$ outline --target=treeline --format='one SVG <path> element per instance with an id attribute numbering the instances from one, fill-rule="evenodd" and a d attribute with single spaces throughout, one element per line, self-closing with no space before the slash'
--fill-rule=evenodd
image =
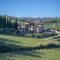
<path id="1" fill-rule="evenodd" d="M 17 29 L 18 23 L 18 21 L 22 22 L 21 21 L 23 22 L 28 21 L 32 18 L 28 17 L 30 18 L 25 18 L 25 21 L 24 18 L 20 18 L 8 16 L 4 15 L 0 15 L 0 29 L 7 28 L 13 29 Z M 37 20 L 42 20 L 44 22 L 45 20 L 45 24 L 50 23 L 48 24 L 53 23 L 60 23 L 60 17 L 50 17 L 46 18 L 48 17 L 45 17 L 41 18 L 34 18 L 32 19 L 36 21 Z M 28 19 L 28 20 L 27 21 L 27 19 Z M 31 21 L 32 21 L 32 20 L 31 19 Z"/>
<path id="2" fill-rule="evenodd" d="M 49 18 L 45 18 L 46 22 L 45 20 L 45 23 L 60 23 L 60 17 L 51 17 Z"/>
<path id="3" fill-rule="evenodd" d="M 0 14 L 0 29 L 7 28 L 13 29 L 17 29 L 18 23 L 17 24 L 18 19 L 14 17 L 8 16 L 1 16 Z"/>

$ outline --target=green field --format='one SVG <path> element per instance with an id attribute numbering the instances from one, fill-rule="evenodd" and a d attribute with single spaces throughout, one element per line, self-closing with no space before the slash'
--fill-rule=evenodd
<path id="1" fill-rule="evenodd" d="M 37 38 L 26 38 L 26 37 L 19 37 L 20 36 L 0 35 L 0 50 L 1 52 L 0 52 L 0 60 L 60 60 L 60 48 L 51 48 L 50 49 L 48 48 L 46 49 L 45 47 L 43 50 L 42 48 L 38 48 L 39 46 L 43 45 L 43 46 L 46 46 L 48 43 L 55 43 L 55 42 L 60 42 L 56 40 L 53 40 L 53 39 L 51 40 L 49 38 L 46 39 L 45 37 L 44 39 L 37 39 Z M 3 46 L 1 47 L 1 46 Z M 2 48 L 2 49 L 1 48 Z M 6 51 L 7 50 L 7 51 Z"/>

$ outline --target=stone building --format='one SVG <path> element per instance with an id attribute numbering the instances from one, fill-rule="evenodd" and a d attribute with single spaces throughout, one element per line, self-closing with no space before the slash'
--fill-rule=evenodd
<path id="1" fill-rule="evenodd" d="M 44 26 L 42 25 L 37 25 L 36 30 L 37 33 L 43 32 L 44 30 Z"/>

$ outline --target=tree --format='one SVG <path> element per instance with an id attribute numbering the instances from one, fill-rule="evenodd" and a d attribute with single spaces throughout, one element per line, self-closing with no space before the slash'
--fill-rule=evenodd
<path id="1" fill-rule="evenodd" d="M 17 19 L 14 24 L 14 29 L 17 30 L 18 26 Z"/>

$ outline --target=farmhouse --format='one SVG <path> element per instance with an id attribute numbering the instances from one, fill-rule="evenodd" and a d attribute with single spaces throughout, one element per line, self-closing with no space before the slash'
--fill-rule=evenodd
<path id="1" fill-rule="evenodd" d="M 31 21 L 24 24 L 25 25 L 20 25 L 18 26 L 18 30 L 20 34 L 33 33 L 39 33 L 44 31 L 44 25 L 39 21 Z"/>
<path id="2" fill-rule="evenodd" d="M 25 27 L 26 26 L 20 25 L 19 24 L 18 28 L 17 32 L 18 30 L 20 34 L 25 34 L 25 30 L 26 32 Z"/>
<path id="3" fill-rule="evenodd" d="M 44 26 L 42 25 L 37 25 L 36 30 L 37 33 L 43 32 L 44 30 Z"/>

